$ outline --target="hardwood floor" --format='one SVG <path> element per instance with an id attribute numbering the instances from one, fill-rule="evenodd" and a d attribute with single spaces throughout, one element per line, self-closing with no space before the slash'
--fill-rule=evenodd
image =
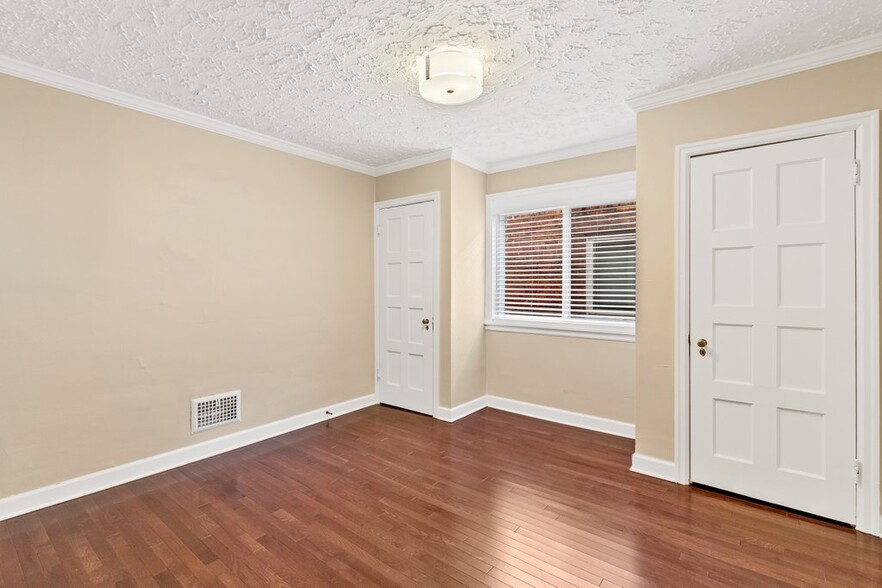
<path id="1" fill-rule="evenodd" d="M 346 586 L 648 586 L 882 585 L 882 541 L 838 526 L 699 489 L 674 485 L 628 472 L 634 442 L 488 409 L 451 424 L 379 405 L 194 464 L 0 523 L 0 584 L 7 586 L 157 586 L 239 585 Z"/>

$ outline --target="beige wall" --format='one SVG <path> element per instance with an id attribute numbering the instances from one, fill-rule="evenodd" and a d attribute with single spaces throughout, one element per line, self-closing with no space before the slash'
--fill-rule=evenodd
<path id="1" fill-rule="evenodd" d="M 636 162 L 635 147 L 631 147 L 573 158 L 487 175 L 487 193 L 493 193 L 535 187 L 619 173 L 635 171 Z"/>
<path id="2" fill-rule="evenodd" d="M 635 359 L 635 343 L 555 336 L 499 332 L 488 332 L 486 339 L 486 369 L 487 393 L 526 402 L 632 423 L 635 418 Z M 487 175 L 487 193 L 533 187 L 635 170 L 635 148 L 629 148 Z"/>
<path id="3" fill-rule="evenodd" d="M 674 374 L 675 200 L 675 149 L 677 145 L 818 120 L 840 115 L 882 108 L 882 52 L 869 56 L 752 85 L 644 112 L 638 115 L 638 302 L 637 347 L 637 452 L 671 461 L 674 456 Z"/>
<path id="4" fill-rule="evenodd" d="M 373 392 L 372 208 L 375 181 L 368 177 L 10 77 L 0 76 L 0 393 L 0 498 Z M 189 432 L 190 397 L 242 389 L 244 423 L 192 436 Z"/>
<path id="5" fill-rule="evenodd" d="M 451 179 L 451 160 L 444 160 L 393 173 L 387 174 L 376 178 L 376 201 L 383 201 L 413 196 L 437 191 L 441 194 L 442 214 L 445 208 L 449 214 L 449 199 Z"/>
<path id="6" fill-rule="evenodd" d="M 484 300 L 485 228 L 485 187 L 486 175 L 454 160 L 451 166 L 451 222 L 450 239 L 451 279 L 451 406 L 456 406 L 479 397 L 485 394 Z"/>

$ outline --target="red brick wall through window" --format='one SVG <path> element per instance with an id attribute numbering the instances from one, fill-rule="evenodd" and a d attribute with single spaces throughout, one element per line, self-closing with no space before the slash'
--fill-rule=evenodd
<path id="1" fill-rule="evenodd" d="M 506 315 L 532 315 L 569 318 L 604 317 L 633 319 L 635 299 L 635 278 L 636 205 L 631 203 L 574 208 L 569 211 L 570 237 L 568 264 L 564 264 L 566 247 L 564 242 L 566 211 L 560 209 L 503 216 L 501 228 L 504 232 L 504 252 L 499 262 L 502 300 L 497 300 L 497 310 Z"/>

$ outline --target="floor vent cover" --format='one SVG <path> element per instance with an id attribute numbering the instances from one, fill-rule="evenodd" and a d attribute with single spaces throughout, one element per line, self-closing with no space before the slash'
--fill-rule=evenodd
<path id="1" fill-rule="evenodd" d="M 233 422 L 241 421 L 241 390 L 194 399 L 191 402 L 191 433 L 195 433 Z"/>

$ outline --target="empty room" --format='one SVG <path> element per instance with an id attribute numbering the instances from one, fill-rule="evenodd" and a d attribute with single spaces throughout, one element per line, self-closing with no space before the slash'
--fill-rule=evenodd
<path id="1" fill-rule="evenodd" d="M 877 0 L 470 0 L 458 2 L 379 0 L 0 0 L 0 587 L 161 586 L 491 586 L 495 587 L 882 586 L 882 452 L 880 448 L 880 110 L 882 106 L 882 4 Z"/>

